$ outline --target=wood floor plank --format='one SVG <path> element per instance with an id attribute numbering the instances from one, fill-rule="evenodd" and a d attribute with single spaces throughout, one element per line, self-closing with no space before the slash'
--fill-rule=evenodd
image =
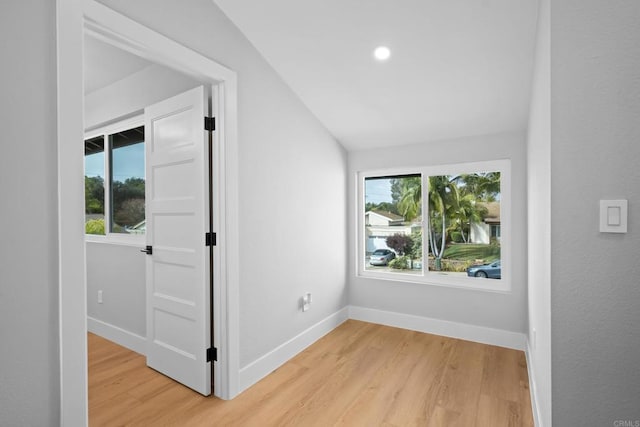
<path id="1" fill-rule="evenodd" d="M 523 425 L 522 415 L 522 411 L 519 405 L 515 402 L 503 399 L 499 397 L 482 394 L 479 400 L 478 411 L 475 426 L 499 426 L 518 427 Z"/>
<path id="2" fill-rule="evenodd" d="M 407 331 L 398 352 L 377 371 L 366 384 L 364 391 L 359 394 L 353 403 L 338 421 L 337 425 L 346 426 L 367 426 L 380 424 L 380 420 L 384 420 L 394 407 L 401 396 L 402 391 L 407 387 L 411 377 L 423 356 L 425 342 L 413 332 Z"/>
<path id="3" fill-rule="evenodd" d="M 518 352 L 519 380 L 520 390 L 519 399 L 519 403 L 521 411 L 522 426 L 527 427 L 534 427 L 533 415 L 531 401 L 531 393 L 529 385 L 528 369 L 524 352 Z"/>
<path id="4" fill-rule="evenodd" d="M 492 346 L 485 346 L 485 352 L 484 365 L 482 381 L 482 393 L 509 401 L 514 402 L 519 402 L 520 398 L 520 375 L 519 356 L 520 352 L 513 350 Z"/>
<path id="5" fill-rule="evenodd" d="M 144 357 L 97 336 L 89 333 L 89 417 L 91 426 L 260 426 L 403 426 L 477 426 L 482 427 L 533 426 L 526 363 L 523 352 L 362 322 L 349 320 L 231 401 L 202 396 L 147 367 Z"/>
<path id="6" fill-rule="evenodd" d="M 455 340 L 451 355 L 446 365 L 443 379 L 440 385 L 440 391 L 438 395 L 436 405 L 446 411 L 448 420 L 452 418 L 453 414 L 458 414 L 450 425 L 469 427 L 475 424 L 482 381 L 485 356 L 485 345 L 467 341 Z"/>
<path id="7" fill-rule="evenodd" d="M 335 368 L 326 373 L 323 383 L 312 393 L 299 400 L 296 410 L 287 412 L 276 421 L 277 425 L 286 426 L 320 426 L 324 425 L 324 418 L 338 419 L 362 392 L 366 386 L 367 381 L 354 381 L 355 377 L 370 380 L 382 366 L 387 358 L 392 357 L 398 350 L 398 345 L 402 340 L 402 336 L 407 332 L 392 328 L 386 328 L 374 334 L 370 334 L 362 340 L 366 342 L 359 346 L 352 346 L 349 353 L 342 355 Z"/>
<path id="8" fill-rule="evenodd" d="M 384 420 L 392 425 L 403 426 L 425 426 L 433 415 L 446 366 L 451 354 L 455 340 L 433 335 L 416 333 L 416 339 L 422 342 L 423 348 L 418 357 L 418 361 L 412 369 L 407 382 L 397 395 L 391 410 L 387 413 Z"/>

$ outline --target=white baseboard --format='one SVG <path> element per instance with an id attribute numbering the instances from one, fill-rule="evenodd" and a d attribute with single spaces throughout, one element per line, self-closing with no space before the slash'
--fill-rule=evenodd
<path id="1" fill-rule="evenodd" d="M 535 368 L 531 354 L 531 348 L 528 339 L 525 353 L 526 357 L 528 372 L 529 381 L 530 397 L 534 422 L 534 426 L 539 427 L 544 427 L 539 409 L 537 397 L 538 395 L 538 390 L 536 382 Z"/>
<path id="2" fill-rule="evenodd" d="M 442 320 L 400 313 L 355 306 L 349 306 L 349 318 L 374 323 L 411 330 L 493 345 L 524 351 L 526 347 L 526 334 L 485 327 Z"/>
<path id="3" fill-rule="evenodd" d="M 259 381 L 319 339 L 334 329 L 348 319 L 349 309 L 345 306 L 344 308 L 322 320 L 253 362 L 239 370 L 239 392 L 240 393 Z"/>
<path id="4" fill-rule="evenodd" d="M 145 355 L 146 353 L 146 338 L 121 328 L 94 318 L 87 316 L 87 328 L 89 332 L 93 333 L 140 354 Z"/>

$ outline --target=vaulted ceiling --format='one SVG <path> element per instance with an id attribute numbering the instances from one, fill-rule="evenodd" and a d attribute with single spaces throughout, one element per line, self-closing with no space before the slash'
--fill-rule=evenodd
<path id="1" fill-rule="evenodd" d="M 247 37 L 311 111 L 348 150 L 355 150 L 525 130 L 527 125 L 536 28 L 538 0 L 396 0 L 213 0 Z M 151 65 L 148 61 L 86 36 L 85 92 L 89 93 Z M 372 52 L 379 44 L 391 48 L 391 57 L 385 63 L 374 60 Z"/>
<path id="2" fill-rule="evenodd" d="M 526 130 L 527 125 L 536 28 L 538 0 L 268 0 L 213 0 L 248 38 L 306 105 L 346 148 L 352 150 L 425 142 L 468 136 Z M 379 44 L 391 48 L 391 58 L 385 62 L 376 61 L 371 53 Z"/>

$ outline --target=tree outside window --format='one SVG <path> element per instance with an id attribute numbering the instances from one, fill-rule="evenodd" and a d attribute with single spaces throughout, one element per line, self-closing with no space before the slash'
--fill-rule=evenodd
<path id="1" fill-rule="evenodd" d="M 102 235 L 109 233 L 128 234 L 145 234 L 145 164 L 144 125 L 133 128 L 109 134 L 104 134 L 85 140 L 85 201 L 86 219 L 85 230 L 87 234 Z"/>
<path id="2" fill-rule="evenodd" d="M 489 170 L 469 173 L 433 175 L 417 174 L 366 177 L 364 181 L 365 249 L 365 271 L 378 271 L 386 273 L 422 274 L 423 270 L 445 274 L 456 274 L 466 278 L 467 268 L 480 263 L 490 263 L 501 259 L 500 229 L 501 213 L 501 172 Z M 394 251 L 396 258 L 385 265 L 369 265 L 366 258 L 374 249 L 387 248 Z"/>

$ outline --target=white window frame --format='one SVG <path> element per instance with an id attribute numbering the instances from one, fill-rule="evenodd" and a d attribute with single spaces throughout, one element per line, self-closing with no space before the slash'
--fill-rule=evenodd
<path id="1" fill-rule="evenodd" d="M 358 277 L 450 287 L 462 288 L 480 291 L 501 292 L 510 292 L 512 283 L 512 205 L 511 182 L 511 162 L 508 158 L 489 161 L 468 162 L 452 164 L 365 171 L 357 172 L 356 210 L 357 214 L 356 274 Z M 423 218 L 427 218 L 428 206 L 428 197 L 425 197 L 428 190 L 428 176 L 469 174 L 480 172 L 495 172 L 501 172 L 500 204 L 501 214 L 501 262 L 502 268 L 501 279 L 482 279 L 449 275 L 445 273 L 429 271 L 425 256 L 423 259 L 423 275 L 412 273 L 375 271 L 365 270 L 365 250 L 366 246 L 365 219 L 365 179 L 386 176 L 421 174 L 423 194 L 422 201 Z M 428 233 L 423 219 L 423 250 L 426 254 L 428 248 Z"/>
<path id="2" fill-rule="evenodd" d="M 111 174 L 110 165 L 111 159 L 109 153 L 110 146 L 108 136 L 115 133 L 128 130 L 142 126 L 144 126 L 144 114 L 136 114 L 135 116 L 105 125 L 97 127 L 90 131 L 86 131 L 83 142 L 92 138 L 103 135 L 105 147 L 104 158 L 104 187 L 105 235 L 89 234 L 85 233 L 85 241 L 90 242 L 115 243 L 138 246 L 146 242 L 146 234 L 136 234 L 114 233 L 110 232 L 111 224 L 111 202 L 110 198 L 111 184 Z"/>

